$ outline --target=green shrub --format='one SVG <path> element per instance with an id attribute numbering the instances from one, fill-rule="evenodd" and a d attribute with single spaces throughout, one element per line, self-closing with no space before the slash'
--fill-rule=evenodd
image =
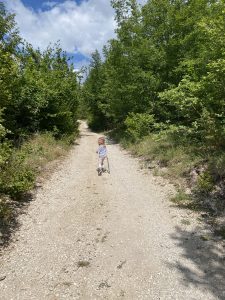
<path id="1" fill-rule="evenodd" d="M 2 142 L 4 143 L 0 143 L 0 168 L 1 170 L 1 166 L 5 164 L 9 158 L 11 154 L 11 148 L 10 143 L 6 142 Z"/>
<path id="2" fill-rule="evenodd" d="M 220 154 L 215 154 L 214 156 L 210 158 L 209 164 L 209 168 L 210 172 L 212 175 L 216 180 L 220 180 L 224 178 L 225 178 L 225 153 L 218 153 Z"/>
<path id="3" fill-rule="evenodd" d="M 126 131 L 131 139 L 131 140 L 136 141 L 148 135 L 152 131 L 154 123 L 154 116 L 150 114 L 145 113 L 130 113 L 124 122 L 126 126 Z"/>
<path id="4" fill-rule="evenodd" d="M 66 153 L 70 144 L 74 141 L 77 133 L 73 135 L 65 135 L 61 140 L 56 140 L 51 133 L 43 133 L 45 134 L 35 135 L 29 140 L 22 145 L 19 149 L 11 148 L 9 144 L 5 143 L 0 146 L 0 171 L 1 169 L 0 177 L 0 194 L 6 194 L 16 199 L 19 199 L 21 195 L 33 188 L 36 176 L 48 162 L 58 158 Z"/>
<path id="5" fill-rule="evenodd" d="M 154 161 L 161 167 L 168 167 L 167 173 L 170 178 L 174 178 L 178 179 L 179 177 L 184 175 L 185 173 L 189 173 L 190 169 L 196 165 L 201 159 L 194 146 L 179 145 L 178 142 L 174 143 L 174 141 L 168 133 L 168 135 L 154 134 L 153 133 L 139 142 L 130 146 L 129 149 L 135 154 L 142 156 L 144 156 L 147 160 Z"/>
<path id="6" fill-rule="evenodd" d="M 8 160 L 1 169 L 0 180 L 0 193 L 3 193 L 8 195 L 14 198 L 19 198 L 22 194 L 26 192 L 32 188 L 34 184 L 35 175 L 33 169 L 32 171 L 32 167 L 27 166 L 25 161 L 26 157 L 24 153 L 19 152 L 19 154 L 15 149 L 12 154 L 9 158 Z"/>
<path id="7" fill-rule="evenodd" d="M 4 138 L 7 133 L 7 131 L 3 125 L 2 124 L 3 120 L 2 115 L 2 109 L 0 109 L 0 168 L 8 159 L 11 153 L 10 146 L 10 144 L 8 142 L 4 141 Z"/>
<path id="8" fill-rule="evenodd" d="M 0 197 L 0 226 L 8 224 L 11 218 L 12 214 L 12 212 L 10 208 L 8 203 L 7 202 L 5 198 L 4 200 L 3 196 L 1 199 Z"/>
<path id="9" fill-rule="evenodd" d="M 206 194 L 211 192 L 213 190 L 215 183 L 212 176 L 209 172 L 210 171 L 205 171 L 205 172 L 200 175 L 199 175 L 196 186 L 196 191 L 202 193 Z"/>
<path id="10" fill-rule="evenodd" d="M 1 124 L 2 120 L 1 115 L 1 109 L 0 112 L 0 139 L 1 139 L 5 136 L 6 132 L 6 131 L 5 127 Z"/>
<path id="11" fill-rule="evenodd" d="M 189 194 L 185 193 L 186 192 L 182 190 L 178 190 L 176 195 L 171 198 L 170 200 L 174 203 L 180 205 L 184 204 L 190 201 L 191 200 L 191 196 Z"/>

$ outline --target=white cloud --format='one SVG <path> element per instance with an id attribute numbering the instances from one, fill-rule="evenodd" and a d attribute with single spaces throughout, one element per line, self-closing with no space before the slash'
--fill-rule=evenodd
<path id="1" fill-rule="evenodd" d="M 72 53 L 77 52 L 81 52 L 83 55 L 88 56 L 96 49 L 101 50 L 103 46 L 108 40 L 114 36 L 114 30 L 116 25 L 114 19 L 114 12 L 110 5 L 110 0 L 93 0 L 85 1 L 78 5 L 74 1 L 68 0 L 60 4 L 56 4 L 50 8 L 48 0 L 46 3 L 48 9 L 44 11 L 35 11 L 30 8 L 24 6 L 21 0 L 5 0 L 7 8 L 16 13 L 16 21 L 20 30 L 21 36 L 27 41 L 36 47 L 45 48 L 51 43 L 57 42 L 59 40 L 64 50 Z"/>
<path id="2" fill-rule="evenodd" d="M 146 4 L 148 0 L 138 0 L 137 2 L 142 5 Z"/>
<path id="3" fill-rule="evenodd" d="M 53 7 L 58 3 L 54 1 L 47 1 L 43 3 L 43 6 L 46 7 Z"/>
<path id="4" fill-rule="evenodd" d="M 6 6 L 9 10 L 15 12 L 16 16 L 15 18 L 20 30 L 20 35 L 27 41 L 37 48 L 38 47 L 43 50 L 51 43 L 59 41 L 63 49 L 68 52 L 72 53 L 81 52 L 85 57 L 90 57 L 90 54 L 97 49 L 100 51 L 107 41 L 115 36 L 114 32 L 116 25 L 114 18 L 114 12 L 110 5 L 110 0 L 84 0 L 79 6 L 75 1 L 67 0 L 61 3 L 57 3 L 56 1 L 46 1 L 42 6 L 46 9 L 36 11 L 29 7 L 26 7 L 21 0 L 5 0 Z M 88 65 L 89 59 L 85 59 L 76 64 L 76 68 L 80 68 L 83 65 Z M 138 0 L 141 5 L 147 0 Z"/>

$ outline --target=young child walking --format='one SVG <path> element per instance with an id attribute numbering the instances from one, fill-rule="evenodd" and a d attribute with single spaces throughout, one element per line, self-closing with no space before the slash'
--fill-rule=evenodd
<path id="1" fill-rule="evenodd" d="M 107 157 L 107 149 L 105 143 L 105 139 L 104 137 L 100 137 L 99 139 L 98 137 L 98 144 L 99 146 L 96 152 L 98 155 L 99 160 L 98 161 L 98 167 L 97 172 L 98 170 L 98 175 L 101 175 L 104 170 L 105 170 L 104 167 L 104 161 Z"/>

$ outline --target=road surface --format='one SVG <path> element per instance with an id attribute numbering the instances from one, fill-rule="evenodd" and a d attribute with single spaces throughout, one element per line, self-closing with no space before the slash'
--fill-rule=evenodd
<path id="1" fill-rule="evenodd" d="M 28 206 L 27 213 L 20 216 L 20 226 L 10 247 L 2 253 L 0 265 L 0 299 L 36 300 L 77 299 L 85 300 L 100 299 L 131 299 L 166 300 L 172 299 L 183 300 L 195 299 L 202 300 L 225 299 L 225 257 L 223 244 L 209 240 L 205 240 L 201 237 L 208 232 L 208 228 L 196 219 L 196 214 L 173 207 L 168 198 L 174 188 L 161 179 L 156 178 L 148 171 L 141 169 L 138 161 L 115 144 L 108 145 L 111 173 L 98 176 L 96 171 L 97 163 L 96 152 L 98 135 L 89 131 L 86 125 L 82 122 L 80 143 L 74 147 L 66 158 L 37 192 L 36 199 Z"/>

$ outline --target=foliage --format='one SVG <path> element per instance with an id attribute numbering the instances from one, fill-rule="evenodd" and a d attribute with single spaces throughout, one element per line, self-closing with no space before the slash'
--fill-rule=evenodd
<path id="1" fill-rule="evenodd" d="M 118 132 L 125 146 L 134 141 L 133 149 L 139 154 L 145 155 L 149 158 L 155 159 L 171 170 L 170 176 L 186 174 L 203 162 L 207 165 L 206 172 L 200 176 L 197 185 L 199 190 L 209 193 L 213 193 L 215 185 L 220 181 L 220 189 L 223 189 L 225 163 L 224 158 L 225 134 L 225 61 L 225 5 L 224 0 L 201 0 L 197 1 L 175 0 L 148 0 L 141 8 L 135 0 L 111 0 L 112 5 L 115 11 L 115 19 L 117 23 L 116 37 L 108 42 L 103 49 L 104 56 L 100 64 L 91 64 L 87 79 L 82 88 L 86 103 L 91 103 L 97 110 L 89 109 L 89 117 L 98 123 L 98 129 L 113 128 L 114 132 Z"/>
<path id="2" fill-rule="evenodd" d="M 107 103 L 102 96 L 102 92 L 101 91 L 104 84 L 105 78 L 104 68 L 102 62 L 99 52 L 96 50 L 92 55 L 92 59 L 90 65 L 89 75 L 84 85 L 83 93 L 82 94 L 83 98 L 82 105 L 83 109 L 87 111 L 88 121 L 89 125 L 92 129 L 97 130 L 105 128 L 107 125 L 107 118 L 109 117 L 109 113 L 107 108 Z"/>
<path id="3" fill-rule="evenodd" d="M 225 78 L 224 57 L 225 53 L 224 12 L 224 1 L 202 0 L 198 1 L 170 0 L 150 0 L 141 9 L 134 0 L 123 1 L 115 0 L 111 3 L 115 10 L 115 18 L 118 25 L 116 38 L 109 41 L 107 46 L 103 48 L 104 62 L 100 58 L 99 52 L 94 53 L 88 76 L 83 88 L 85 100 L 90 108 L 90 116 L 92 120 L 98 120 L 98 126 L 103 128 L 108 124 L 118 127 L 126 120 L 130 120 L 130 114 L 145 114 L 154 115 L 155 123 L 160 124 L 162 131 L 169 126 L 184 128 L 192 140 L 207 143 L 209 147 L 216 144 L 216 147 L 223 147 L 225 139 L 224 130 L 225 119 L 224 112 Z M 156 131 L 160 128 L 155 125 Z"/>
<path id="4" fill-rule="evenodd" d="M 18 75 L 17 90 L 12 92 L 12 98 L 10 102 L 5 104 L 5 126 L 10 130 L 12 135 L 16 138 L 38 131 L 54 131 L 56 136 L 67 133 L 72 133 L 77 127 L 76 121 L 77 119 L 78 96 L 76 75 L 73 71 L 73 67 L 68 66 L 67 59 L 65 54 L 57 44 L 55 48 L 49 48 L 42 53 L 38 50 L 34 50 L 29 44 L 19 53 L 20 63 L 20 69 Z"/>
<path id="5" fill-rule="evenodd" d="M 198 177 L 197 186 L 196 185 L 197 192 L 204 193 L 206 194 L 211 192 L 212 191 L 214 187 L 214 183 L 213 179 L 211 175 L 208 171 L 205 171 Z"/>
<path id="6" fill-rule="evenodd" d="M 48 162 L 58 158 L 63 155 L 64 155 L 69 146 L 70 140 L 67 136 L 59 141 L 55 139 L 52 133 L 46 133 L 35 135 L 23 144 L 19 149 L 13 148 L 7 149 L 7 158 L 1 163 L 0 168 L 1 171 L 0 176 L 0 194 L 6 194 L 16 199 L 20 199 L 21 196 L 28 191 L 34 186 L 34 182 L 36 177 L 40 172 L 44 168 Z"/>
<path id="7" fill-rule="evenodd" d="M 3 223 L 9 221 L 11 213 L 11 207 L 5 199 L 13 198 L 19 200 L 23 194 L 30 190 L 34 185 L 35 178 L 39 171 L 48 161 L 58 157 L 64 153 L 64 149 L 78 134 L 77 113 L 80 89 L 76 73 L 66 54 L 58 44 L 48 47 L 43 52 L 22 40 L 16 27 L 14 15 L 6 11 L 4 4 L 0 1 L 0 218 Z"/>
<path id="8" fill-rule="evenodd" d="M 191 199 L 190 195 L 189 195 L 182 190 L 178 190 L 175 196 L 171 197 L 171 199 L 170 199 L 172 202 L 181 206 L 187 204 Z"/>
<path id="9" fill-rule="evenodd" d="M 54 47 L 49 47 L 44 51 L 37 50 L 25 42 L 22 43 L 17 30 L 13 15 L 9 14 L 5 9 L 2 2 L 0 5 L 0 87 L 1 93 L 0 110 L 4 109 L 3 114 L 4 121 L 3 125 L 8 131 L 7 137 L 20 142 L 26 137 L 35 132 L 42 131 L 53 131 L 56 136 L 66 134 L 70 134 L 77 129 L 77 114 L 79 91 L 77 77 L 73 65 L 68 65 L 68 59 L 65 53 L 57 43 Z"/>
<path id="10" fill-rule="evenodd" d="M 225 153 L 221 151 L 220 153 L 216 153 L 216 155 L 212 156 L 210 160 L 209 161 L 209 166 L 208 166 L 210 174 L 211 174 L 214 179 L 214 181 L 220 180 L 224 180 L 225 178 L 225 167 L 224 169 L 225 163 Z"/>
<path id="11" fill-rule="evenodd" d="M 130 113 L 124 122 L 127 128 L 127 130 L 126 130 L 128 134 L 133 141 L 136 141 L 150 134 L 150 133 L 153 129 L 154 120 L 154 116 L 149 114 L 131 113 Z"/>
<path id="12" fill-rule="evenodd" d="M 6 168 L 1 168 L 0 189 L 0 193 L 2 194 L 6 194 L 15 198 L 19 199 L 22 194 L 23 194 L 32 188 L 34 183 L 34 174 L 30 168 L 25 166 L 24 167 L 24 162 L 22 157 L 13 157 L 8 163 Z"/>
<path id="13" fill-rule="evenodd" d="M 1 227 L 9 223 L 12 216 L 12 212 L 10 207 L 9 204 L 6 199 L 2 197 L 1 199 L 0 197 L 0 227 Z"/>

